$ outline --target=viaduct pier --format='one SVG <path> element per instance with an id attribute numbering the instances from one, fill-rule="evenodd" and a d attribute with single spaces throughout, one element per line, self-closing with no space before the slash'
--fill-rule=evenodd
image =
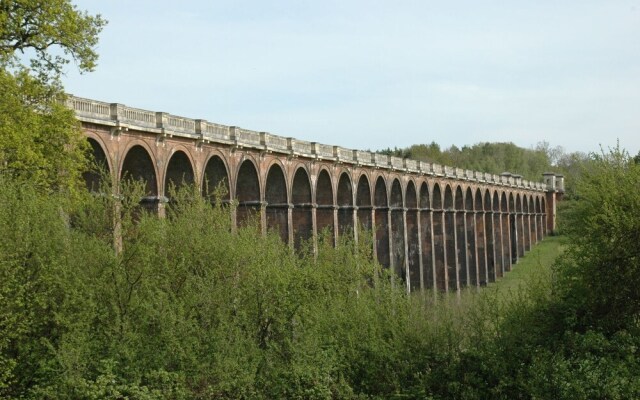
<path id="1" fill-rule="evenodd" d="M 468 286 L 481 286 L 500 278 L 528 251 L 555 228 L 555 206 L 563 191 L 563 177 L 550 173 L 544 175 L 544 182 L 532 182 L 507 173 L 496 175 L 290 138 L 194 119 L 71 96 L 68 101 L 92 147 L 96 160 L 107 167 L 114 184 L 126 177 L 146 181 L 146 203 L 161 214 L 171 197 L 171 184 L 191 183 L 201 188 L 204 196 L 212 196 L 213 189 L 222 184 L 226 190 L 226 201 L 235 201 L 237 205 L 233 218 L 236 225 L 241 226 L 253 215 L 258 217 L 263 231 L 274 231 L 287 243 L 296 248 L 307 239 L 315 244 L 320 231 L 328 230 L 336 241 L 340 235 L 351 235 L 357 239 L 361 227 L 374 232 L 373 254 L 383 266 L 390 268 L 404 280 L 408 291 L 422 290 L 455 291 Z M 88 186 L 97 185 L 98 175 L 86 174 Z"/>

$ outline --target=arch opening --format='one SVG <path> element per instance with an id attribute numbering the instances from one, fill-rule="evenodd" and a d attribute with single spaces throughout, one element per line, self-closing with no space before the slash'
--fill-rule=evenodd
<path id="1" fill-rule="evenodd" d="M 338 184 L 337 195 L 338 217 L 338 233 L 341 235 L 353 236 L 354 232 L 353 214 L 354 210 L 353 201 L 353 189 L 351 181 L 347 173 L 343 172 L 340 176 Z"/>
<path id="2" fill-rule="evenodd" d="M 317 205 L 316 216 L 316 222 L 318 234 L 327 235 L 327 237 L 333 244 L 335 239 L 334 234 L 334 199 L 331 179 L 329 173 L 324 169 L 320 171 L 316 185 L 316 201 Z"/>
<path id="3" fill-rule="evenodd" d="M 494 246 L 495 278 L 496 280 L 504 275 L 505 266 L 503 260 L 503 250 L 502 229 L 500 208 L 499 199 L 499 193 L 494 190 L 493 197 L 493 218 Z"/>
<path id="4" fill-rule="evenodd" d="M 371 230 L 372 226 L 372 215 L 371 192 L 369 182 L 365 175 L 361 175 L 358 182 L 356 197 L 356 204 L 358 208 L 357 215 L 359 225 L 362 230 Z"/>
<path id="5" fill-rule="evenodd" d="M 420 216 L 421 250 L 422 268 L 423 273 L 422 288 L 435 289 L 435 265 L 433 261 L 433 241 L 432 234 L 433 230 L 432 225 L 432 211 L 430 207 L 430 196 L 428 184 L 424 182 L 420 185 L 419 206 L 421 211 Z"/>
<path id="6" fill-rule="evenodd" d="M 156 211 L 159 203 L 157 177 L 153 162 L 150 155 L 145 148 L 139 145 L 134 145 L 127 153 L 124 159 L 120 176 L 120 181 L 131 181 L 138 182 L 143 185 L 143 197 L 141 200 L 141 204 L 150 211 Z"/>
<path id="7" fill-rule="evenodd" d="M 294 247 L 298 250 L 302 248 L 303 244 L 307 243 L 313 238 L 312 213 L 311 186 L 309 177 L 306 170 L 301 167 L 295 172 L 292 189 L 292 202 L 293 206 L 292 215 L 292 224 L 294 240 Z"/>
<path id="8" fill-rule="evenodd" d="M 433 244 L 435 272 L 435 285 L 437 290 L 444 291 L 448 290 L 447 278 L 445 242 L 445 230 L 444 211 L 442 207 L 442 195 L 440 187 L 438 183 L 435 183 L 433 189 L 433 198 L 432 202 L 433 206 Z"/>
<path id="9" fill-rule="evenodd" d="M 390 267 L 391 263 L 390 259 L 389 242 L 388 205 L 386 184 L 382 177 L 378 177 L 375 188 L 374 197 L 375 214 L 376 240 L 376 251 L 378 262 L 385 267 Z"/>
<path id="10" fill-rule="evenodd" d="M 213 203 L 217 201 L 228 202 L 231 196 L 227 169 L 222 159 L 217 156 L 212 156 L 207 163 L 204 172 L 202 187 L 202 192 L 203 196 Z"/>
<path id="11" fill-rule="evenodd" d="M 464 212 L 465 208 L 465 203 L 461 186 L 457 186 L 455 192 L 455 197 L 454 199 L 456 212 L 454 213 L 453 217 L 455 225 L 455 251 L 456 273 L 457 288 L 459 289 L 468 285 L 470 277 L 470 272 L 468 269 L 468 254 L 466 250 L 467 245 L 466 224 L 466 217 Z"/>
<path id="12" fill-rule="evenodd" d="M 464 215 L 464 221 L 465 225 L 464 227 L 466 236 L 464 252 L 466 257 L 468 278 L 468 286 L 478 286 L 477 278 L 478 274 L 477 267 L 476 239 L 475 230 L 475 215 L 473 211 L 473 193 L 470 187 L 466 189 L 465 196 L 465 208 L 466 212 Z"/>
<path id="13" fill-rule="evenodd" d="M 406 194 L 406 202 L 407 210 L 406 219 L 407 241 L 408 259 L 410 291 L 420 290 L 423 287 L 424 279 L 423 269 L 421 265 L 420 244 L 420 237 L 418 200 L 415 185 L 413 181 L 409 181 L 407 185 Z"/>
<path id="14" fill-rule="evenodd" d="M 391 240 L 392 262 L 395 272 L 406 284 L 408 279 L 407 273 L 405 252 L 404 219 L 403 196 L 400 182 L 397 178 L 392 181 L 390 201 L 391 199 Z"/>
<path id="15" fill-rule="evenodd" d="M 494 226 L 493 213 L 491 199 L 491 192 L 486 188 L 484 197 L 485 225 L 486 255 L 487 282 L 495 282 L 495 265 Z"/>
<path id="16" fill-rule="evenodd" d="M 282 168 L 277 164 L 273 164 L 269 170 L 265 186 L 265 198 L 266 206 L 265 210 L 267 231 L 271 232 L 275 232 L 285 244 L 289 242 L 289 233 L 288 224 L 289 204 L 287 200 L 287 191 L 286 180 Z"/>
<path id="17" fill-rule="evenodd" d="M 454 207 L 454 200 L 453 191 L 450 185 L 446 185 L 444 195 L 444 228 L 446 269 L 448 290 L 451 291 L 459 290 L 459 278 L 457 249 L 456 236 L 456 215 Z"/>
<path id="18" fill-rule="evenodd" d="M 246 226 L 252 224 L 256 224 L 259 228 L 260 222 L 258 219 L 261 208 L 261 197 L 259 180 L 257 170 L 254 164 L 249 160 L 244 160 L 240 166 L 236 182 L 235 198 L 237 199 L 238 204 L 236 212 L 238 226 Z"/>
<path id="19" fill-rule="evenodd" d="M 95 140 L 89 137 L 87 140 L 91 148 L 91 153 L 90 168 L 82 174 L 87 190 L 96 193 L 103 191 L 103 179 L 111 176 L 108 160 L 105 152 L 100 144 Z"/>
<path id="20" fill-rule="evenodd" d="M 183 187 L 194 184 L 194 172 L 188 157 L 183 151 L 176 151 L 169 160 L 165 174 L 164 191 L 165 195 L 171 200 L 179 190 Z"/>

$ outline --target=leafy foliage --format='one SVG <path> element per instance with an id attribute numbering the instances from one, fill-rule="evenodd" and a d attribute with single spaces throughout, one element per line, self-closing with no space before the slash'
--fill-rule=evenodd
<path id="1" fill-rule="evenodd" d="M 98 16 L 94 17 L 79 11 L 67 0 L 0 0 L 0 170 L 20 178 L 34 182 L 43 189 L 77 191 L 80 180 L 80 174 L 87 168 L 85 154 L 87 147 L 73 113 L 64 106 L 65 96 L 59 82 L 59 78 L 64 66 L 73 58 L 81 71 L 90 71 L 94 68 L 97 57 L 94 48 L 104 21 Z"/>
<path id="2" fill-rule="evenodd" d="M 637 192 L 640 181 L 640 166 L 624 151 L 617 147 L 607 153 L 593 154 L 590 168 L 583 171 L 582 178 L 576 187 L 576 194 L 578 198 L 564 214 L 563 229 L 571 239 L 572 245 L 559 270 L 565 295 L 575 300 L 578 314 L 578 324 L 583 327 L 596 326 L 613 332 L 640 320 L 640 250 L 637 245 L 640 240 L 640 197 Z"/>
<path id="3" fill-rule="evenodd" d="M 74 60 L 82 72 L 92 71 L 95 67 L 98 55 L 93 49 L 97 44 L 99 33 L 106 22 L 99 16 L 92 16 L 79 10 L 67 0 L 0 0 L 0 65 L 5 69 L 12 67 L 24 70 L 20 66 L 27 67 L 44 84 L 55 83 L 62 72 L 65 65 Z M 24 59 L 23 54 L 28 60 L 28 65 L 24 65 Z"/>

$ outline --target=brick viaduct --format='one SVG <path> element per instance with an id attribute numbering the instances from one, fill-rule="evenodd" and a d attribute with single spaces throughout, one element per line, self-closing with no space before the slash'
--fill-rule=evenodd
<path id="1" fill-rule="evenodd" d="M 219 184 L 226 188 L 226 201 L 235 201 L 237 205 L 233 218 L 236 224 L 243 225 L 252 214 L 258 216 L 263 231 L 274 231 L 295 248 L 304 240 L 312 240 L 315 246 L 319 232 L 327 229 L 336 241 L 339 235 L 348 234 L 358 238 L 359 226 L 375 232 L 374 254 L 382 265 L 393 269 L 405 281 L 408 291 L 427 289 L 454 291 L 467 286 L 481 286 L 500 278 L 521 257 L 554 228 L 556 199 L 563 191 L 563 177 L 545 173 L 545 183 L 527 181 L 516 175 L 507 174 L 495 175 L 316 143 L 176 116 L 71 96 L 67 104 L 74 110 L 91 145 L 96 159 L 107 166 L 115 183 L 126 176 L 146 181 L 146 203 L 161 212 L 171 195 L 169 181 L 178 185 L 183 181 L 197 184 L 208 197 Z M 87 185 L 96 185 L 97 175 L 86 174 Z"/>

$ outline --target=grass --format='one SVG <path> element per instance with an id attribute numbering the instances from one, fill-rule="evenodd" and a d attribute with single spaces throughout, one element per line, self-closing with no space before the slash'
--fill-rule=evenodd
<path id="1" fill-rule="evenodd" d="M 545 280 L 546 281 L 550 280 L 552 272 L 552 266 L 557 257 L 564 251 L 566 238 L 560 236 L 549 236 L 536 245 L 523 257 L 519 259 L 518 263 L 513 265 L 511 271 L 505 273 L 504 277 L 497 281 L 488 285 L 485 291 L 493 291 L 501 293 L 507 293 L 514 290 L 518 290 L 533 281 Z"/>

